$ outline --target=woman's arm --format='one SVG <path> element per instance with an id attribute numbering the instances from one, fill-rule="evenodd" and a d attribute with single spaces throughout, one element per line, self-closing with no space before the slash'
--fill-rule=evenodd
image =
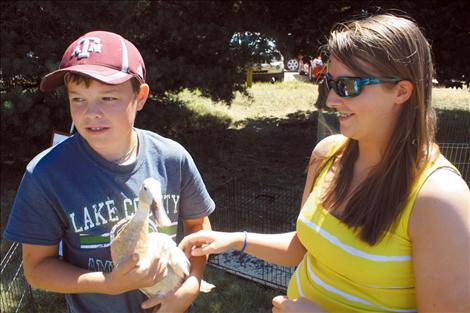
<path id="1" fill-rule="evenodd" d="M 291 233 L 275 234 L 246 233 L 246 246 L 244 251 L 249 254 L 268 262 L 286 266 L 297 266 L 305 254 L 305 249 L 299 241 L 295 232 L 289 232 Z M 222 253 L 230 249 L 234 249 L 241 250 L 245 241 L 245 232 L 233 232 L 201 231 L 185 237 L 181 242 L 179 246 L 189 255 L 196 256 Z"/>
<path id="2" fill-rule="evenodd" d="M 409 233 L 412 241 L 413 255 L 413 260 L 416 282 L 417 303 L 419 312 L 470 312 L 470 223 L 469 219 L 470 213 L 470 193 L 468 187 L 464 181 L 454 173 L 448 170 L 439 170 L 430 176 L 419 192 L 416 203 L 410 218 Z"/>
<path id="3" fill-rule="evenodd" d="M 31 286 L 50 291 L 61 293 L 87 293 L 91 292 L 107 294 L 119 294 L 123 292 L 153 285 L 160 280 L 163 276 L 167 264 L 160 264 L 159 259 L 155 259 L 147 266 L 138 266 L 138 255 L 135 255 L 127 261 L 123 262 L 110 273 L 96 272 L 91 272 L 60 260 L 58 257 L 58 245 L 46 246 L 38 245 L 22 244 L 23 256 L 23 262 L 24 272 L 27 279 Z"/>

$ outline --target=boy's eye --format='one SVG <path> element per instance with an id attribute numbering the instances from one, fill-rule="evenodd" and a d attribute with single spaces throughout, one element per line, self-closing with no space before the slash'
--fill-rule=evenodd
<path id="1" fill-rule="evenodd" d="M 70 99 L 70 101 L 76 103 L 85 101 L 84 100 L 84 99 L 79 97 L 74 97 Z"/>
<path id="2" fill-rule="evenodd" d="M 114 97 L 103 97 L 102 100 L 107 102 L 112 101 L 114 101 L 118 99 Z"/>

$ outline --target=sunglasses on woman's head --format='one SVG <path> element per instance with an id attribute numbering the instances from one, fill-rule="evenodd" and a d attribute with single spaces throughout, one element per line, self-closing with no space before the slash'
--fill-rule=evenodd
<path id="1" fill-rule="evenodd" d="M 402 79 L 396 78 L 385 78 L 363 77 L 339 77 L 334 81 L 331 76 L 328 72 L 325 76 L 326 82 L 329 89 L 333 89 L 337 95 L 343 98 L 349 98 L 357 96 L 361 93 L 362 87 L 368 85 L 388 83 L 397 83 Z"/>

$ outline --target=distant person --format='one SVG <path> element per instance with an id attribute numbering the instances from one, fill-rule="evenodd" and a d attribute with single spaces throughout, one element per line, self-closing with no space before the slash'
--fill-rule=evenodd
<path id="1" fill-rule="evenodd" d="M 163 297 L 149 299 L 137 289 L 154 285 L 163 277 L 166 263 L 155 257 L 150 264 L 140 263 L 137 255 L 122 264 L 112 264 L 110 252 L 110 233 L 114 225 L 135 214 L 140 187 L 145 178 L 152 177 L 160 181 L 164 207 L 172 223 L 165 231 L 174 238 L 177 234 L 178 224 L 183 223 L 187 234 L 203 229 L 210 229 L 208 216 L 214 209 L 214 204 L 189 153 L 177 143 L 150 131 L 134 128 L 135 115 L 144 107 L 149 94 L 149 86 L 145 83 L 146 69 L 141 55 L 133 44 L 118 34 L 101 31 L 94 31 L 81 36 L 68 47 L 63 56 L 59 69 L 45 76 L 40 83 L 41 91 L 49 91 L 65 84 L 72 119 L 77 131 L 74 135 L 55 146 L 42 152 L 29 163 L 18 190 L 4 235 L 5 239 L 22 243 L 24 272 L 28 281 L 33 287 L 66 294 L 68 313 L 122 313 L 153 312 L 151 306 L 157 306 L 159 312 L 184 312 L 198 295 L 206 258 L 191 258 L 191 272 L 180 288 Z M 59 242 L 63 243 L 63 257 L 59 257 Z M 140 307 L 144 301 L 147 310 Z"/>
<path id="2" fill-rule="evenodd" d="M 301 209 L 294 232 L 281 234 L 229 233 L 205 231 L 187 236 L 179 245 L 190 255 L 200 255 L 223 252 L 231 248 L 239 249 L 269 262 L 287 266 L 298 266 L 288 285 L 287 296 L 277 296 L 272 300 L 274 312 L 470 312 L 470 195 L 469 188 L 456 169 L 440 152 L 434 138 L 436 122 L 431 102 L 433 66 L 430 45 L 417 25 L 407 18 L 384 14 L 336 25 L 330 35 L 327 49 L 331 55 L 325 81 L 329 88 L 326 105 L 337 113 L 341 134 L 325 138 L 314 148 L 308 168 Z"/>
<path id="3" fill-rule="evenodd" d="M 326 66 L 323 62 L 320 54 L 317 57 L 312 60 L 312 72 L 313 76 L 316 81 L 320 82 L 326 72 Z"/>
<path id="4" fill-rule="evenodd" d="M 305 54 L 302 58 L 302 62 L 305 64 L 310 66 L 310 64 L 311 60 L 312 60 L 310 56 L 306 55 Z"/>
<path id="5" fill-rule="evenodd" d="M 311 57 L 305 54 L 301 57 L 302 63 L 301 71 L 305 73 L 304 74 L 310 77 L 311 73 Z"/>
<path id="6" fill-rule="evenodd" d="M 312 64 L 315 65 L 319 66 L 323 66 L 323 62 L 320 55 L 318 56 L 317 57 L 313 59 Z"/>

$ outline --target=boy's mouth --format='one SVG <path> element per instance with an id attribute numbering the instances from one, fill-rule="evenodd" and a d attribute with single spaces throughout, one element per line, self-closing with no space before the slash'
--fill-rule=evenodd
<path id="1" fill-rule="evenodd" d="M 86 130 L 88 131 L 95 132 L 99 132 L 104 131 L 110 128 L 106 127 L 86 127 Z"/>

